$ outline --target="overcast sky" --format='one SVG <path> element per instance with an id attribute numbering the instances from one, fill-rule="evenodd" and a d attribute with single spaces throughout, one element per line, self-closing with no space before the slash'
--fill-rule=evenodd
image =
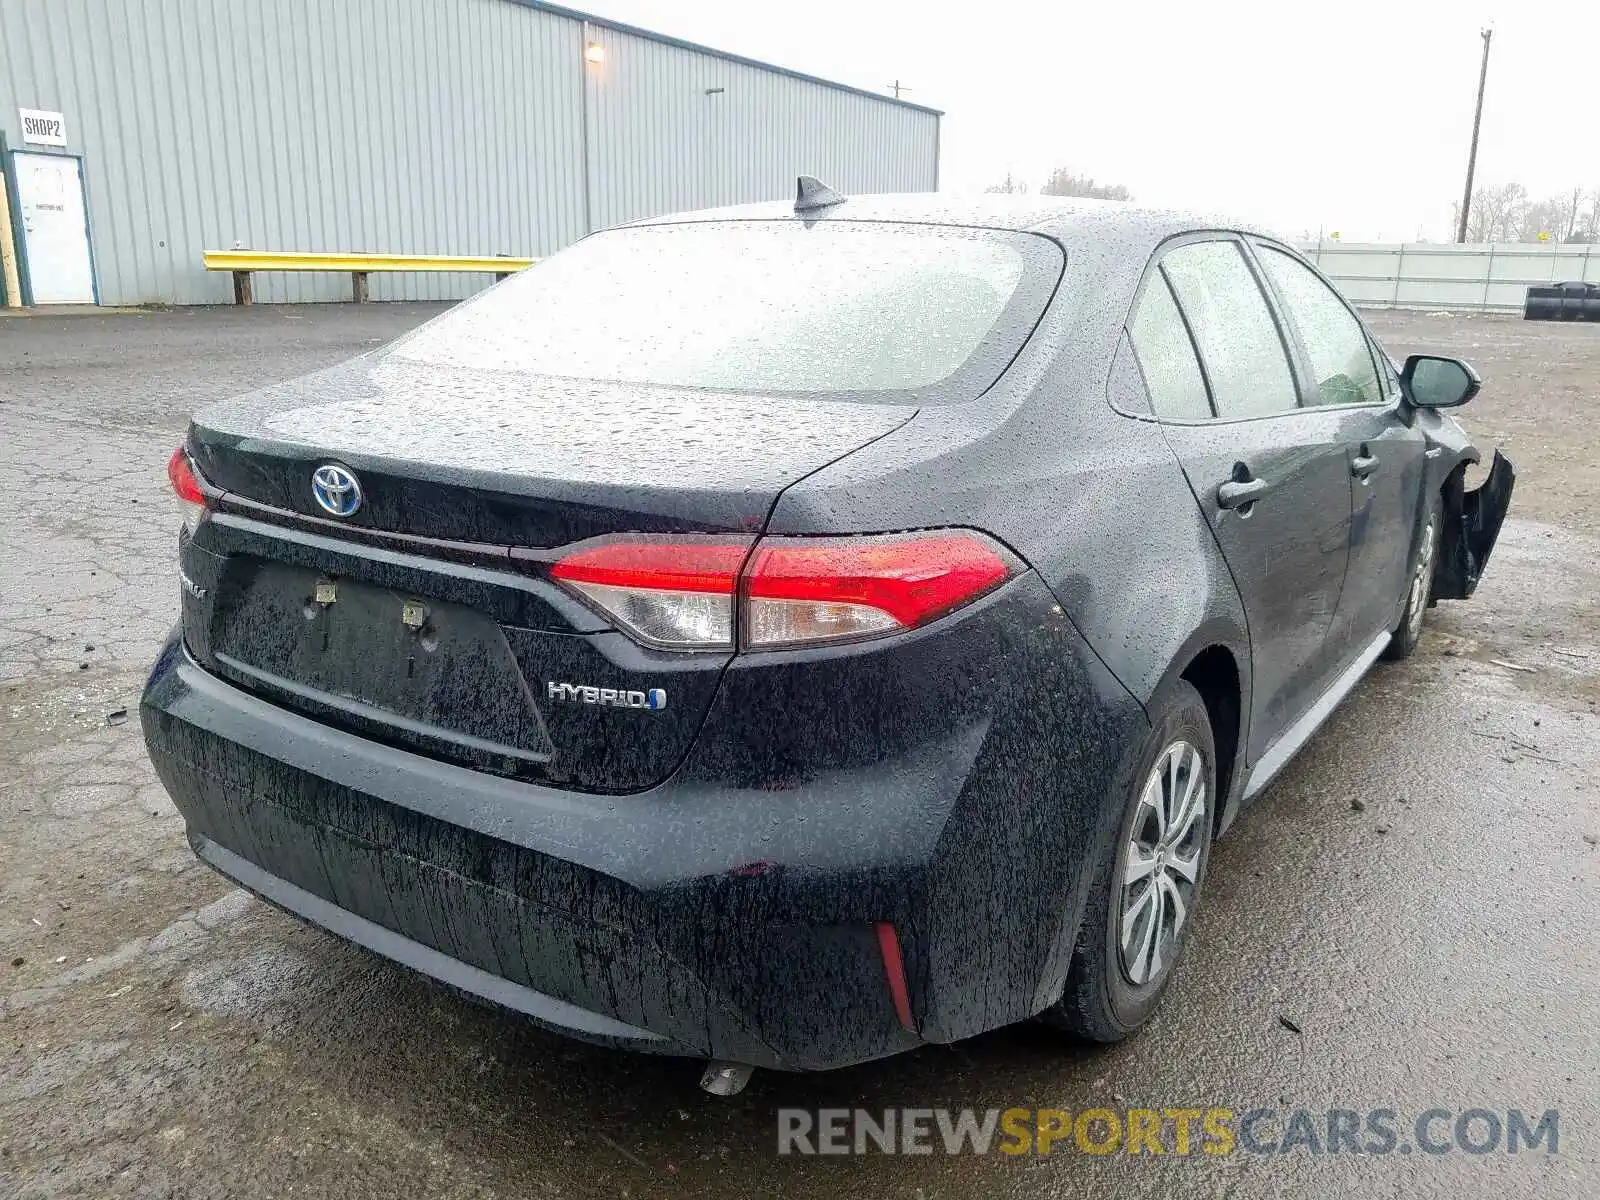
<path id="1" fill-rule="evenodd" d="M 1464 173 L 1484 25 L 1495 28 L 1478 170 L 1480 183 L 1523 182 L 1535 198 L 1577 186 L 1600 189 L 1600 1 L 1358 0 L 1302 4 L 1219 0 L 1182 4 L 1132 0 L 1044 4 L 1006 0 L 938 5 L 924 0 L 803 0 L 790 4 L 727 0 L 568 0 L 589 12 L 877 91 L 897 77 L 912 88 L 905 98 L 943 109 L 942 189 L 976 190 L 1011 173 L 1035 186 L 1057 165 L 1130 187 L 1141 201 L 1228 212 L 1264 222 L 1287 236 L 1338 230 L 1346 240 L 1446 239 Z"/>

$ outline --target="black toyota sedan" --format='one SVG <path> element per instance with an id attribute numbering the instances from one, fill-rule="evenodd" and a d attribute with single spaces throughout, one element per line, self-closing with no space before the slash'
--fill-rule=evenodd
<path id="1" fill-rule="evenodd" d="M 580 1039 L 709 1060 L 712 1089 L 736 1089 L 751 1066 L 822 1070 L 1043 1016 L 1090 1040 L 1114 1042 L 1145 1023 L 1170 980 L 1205 888 L 1209 848 L 1376 661 L 1412 653 L 1430 604 L 1471 596 L 1507 511 L 1514 472 L 1499 454 L 1476 490 L 1463 481 L 1479 454 L 1449 414 L 1479 387 L 1466 363 L 1417 355 L 1398 369 L 1332 285 L 1294 249 L 1256 230 L 1118 203 L 841 196 L 803 180 L 798 201 L 664 217 L 594 235 L 357 360 L 205 409 L 169 464 L 186 515 L 179 545 L 182 618 L 151 674 L 141 709 L 148 750 L 202 860 L 268 901 L 381 954 Z"/>

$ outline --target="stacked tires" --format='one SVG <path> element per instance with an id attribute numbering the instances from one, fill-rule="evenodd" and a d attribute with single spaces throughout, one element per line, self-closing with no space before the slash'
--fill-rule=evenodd
<path id="1" fill-rule="evenodd" d="M 1527 291 L 1524 312 L 1524 320 L 1575 321 L 1600 321 L 1600 283 L 1567 282 L 1553 285 L 1530 286 Z"/>

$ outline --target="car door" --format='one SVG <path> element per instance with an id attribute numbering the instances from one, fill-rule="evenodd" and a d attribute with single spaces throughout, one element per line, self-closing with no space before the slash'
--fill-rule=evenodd
<path id="1" fill-rule="evenodd" d="M 1327 645 L 1346 569 L 1351 508 L 1344 426 L 1338 414 L 1302 407 L 1293 356 L 1241 240 L 1217 234 L 1169 245 L 1147 273 L 1130 325 L 1131 340 L 1167 438 L 1212 529 L 1242 597 L 1250 632 L 1252 681 L 1247 761 L 1252 761 L 1312 703 L 1336 673 Z"/>
<path id="2" fill-rule="evenodd" d="M 1305 262 L 1285 248 L 1257 239 L 1251 246 L 1312 376 L 1306 400 L 1338 420 L 1349 466 L 1352 509 L 1349 562 L 1331 636 L 1331 649 L 1345 661 L 1359 655 L 1373 640 L 1395 628 L 1407 590 L 1415 535 L 1418 531 L 1426 449 L 1425 439 L 1374 355 L 1374 347 L 1358 317 L 1337 292 Z"/>

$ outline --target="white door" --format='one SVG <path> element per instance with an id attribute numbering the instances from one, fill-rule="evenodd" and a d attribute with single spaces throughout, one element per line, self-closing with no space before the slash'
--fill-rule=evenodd
<path id="1" fill-rule="evenodd" d="M 33 304 L 93 304 L 95 299 L 80 162 L 76 157 L 19 152 L 13 156 L 23 227 L 23 241 Z"/>

